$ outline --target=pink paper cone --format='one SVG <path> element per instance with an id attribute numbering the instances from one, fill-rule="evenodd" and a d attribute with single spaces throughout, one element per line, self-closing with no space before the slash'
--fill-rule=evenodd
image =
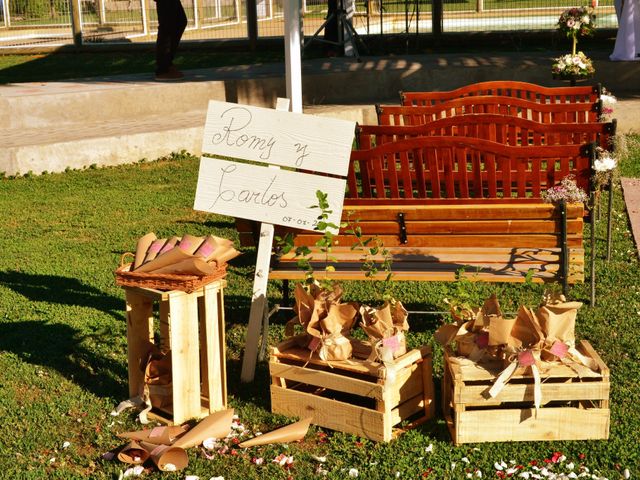
<path id="1" fill-rule="evenodd" d="M 161 426 L 150 429 L 145 429 L 137 431 L 120 433 L 116 436 L 123 438 L 139 441 L 146 441 L 150 443 L 159 444 L 170 445 L 180 436 L 185 433 L 188 429 L 186 426 Z"/>
<path id="2" fill-rule="evenodd" d="M 203 243 L 204 239 L 203 237 L 199 237 L 188 234 L 185 234 L 181 239 L 178 246 L 181 250 L 190 255 L 193 255 L 194 253 L 200 246 Z"/>

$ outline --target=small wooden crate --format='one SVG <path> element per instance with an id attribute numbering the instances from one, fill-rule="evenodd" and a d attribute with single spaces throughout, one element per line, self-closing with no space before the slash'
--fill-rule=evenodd
<path id="1" fill-rule="evenodd" d="M 536 414 L 533 404 L 534 396 L 534 381 L 530 375 L 515 374 L 496 398 L 489 397 L 488 392 L 502 369 L 502 365 L 496 363 L 462 365 L 452 362 L 453 354 L 449 348 L 445 348 L 445 370 L 442 383 L 443 401 L 443 412 L 454 443 L 459 444 L 475 442 L 606 439 L 609 435 L 609 370 L 588 342 L 582 341 L 576 346 L 582 354 L 595 360 L 599 371 L 581 377 L 570 367 L 558 363 L 542 374 L 542 400 L 544 404 Z"/>
<path id="2" fill-rule="evenodd" d="M 172 384 L 172 406 L 162 410 L 152 410 L 149 417 L 170 424 L 180 424 L 192 418 L 202 418 L 213 412 L 226 408 L 227 402 L 223 287 L 227 285 L 223 279 L 203 286 L 191 293 L 179 291 L 164 291 L 135 287 L 124 287 L 126 297 L 129 389 L 131 397 L 139 395 L 144 385 L 144 373 L 140 368 L 148 349 L 148 342 L 154 343 L 154 336 L 159 342 L 161 348 L 171 350 Z M 157 335 L 154 323 L 154 309 L 158 314 Z"/>
<path id="3" fill-rule="evenodd" d="M 357 435 L 378 441 L 389 441 L 404 430 L 393 426 L 414 417 L 419 417 L 406 428 L 420 424 L 434 416 L 434 398 L 431 349 L 427 346 L 413 350 L 398 358 L 391 367 L 355 358 L 344 361 L 325 362 L 307 349 L 296 347 L 296 339 L 290 339 L 272 349 L 270 363 L 272 412 L 295 417 L 313 417 L 312 423 L 324 427 Z M 371 347 L 363 343 L 356 343 L 353 354 L 366 358 Z"/>

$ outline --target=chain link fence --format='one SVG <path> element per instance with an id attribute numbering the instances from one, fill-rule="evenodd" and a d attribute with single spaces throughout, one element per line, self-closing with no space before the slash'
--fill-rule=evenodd
<path id="1" fill-rule="evenodd" d="M 563 9 L 577 5 L 569 0 L 441 0 L 372 0 L 344 0 L 356 33 L 363 35 L 383 35 L 440 33 L 445 39 L 448 32 L 512 32 L 553 30 Z M 154 0 L 0 0 L 0 47 L 47 45 L 61 45 L 73 43 L 75 31 L 84 44 L 106 43 L 154 42 L 157 29 L 157 20 Z M 188 19 L 188 26 L 182 40 L 220 40 L 248 38 L 247 0 L 182 0 Z M 258 38 L 282 37 L 284 31 L 283 0 L 255 0 Z M 304 34 L 308 37 L 321 27 L 327 15 L 327 0 L 302 0 Z M 613 29 L 618 27 L 612 0 L 603 0 L 596 9 L 598 28 Z M 438 6 L 442 9 L 440 14 L 433 10 Z M 434 24 L 434 18 L 442 20 Z"/>

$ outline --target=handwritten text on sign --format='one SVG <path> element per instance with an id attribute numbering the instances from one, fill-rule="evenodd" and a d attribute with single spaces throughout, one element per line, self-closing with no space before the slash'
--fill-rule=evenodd
<path id="1" fill-rule="evenodd" d="M 328 221 L 339 225 L 346 184 L 345 180 L 223 160 L 201 157 L 194 209 L 307 230 L 314 230 L 320 210 L 308 207 L 317 204 L 316 191 L 320 190 L 328 194 L 328 200 L 334 213 Z"/>
<path id="2" fill-rule="evenodd" d="M 294 113 L 224 102 L 210 101 L 204 132 L 202 151 L 209 154 L 255 161 L 293 168 L 346 176 L 348 167 L 355 126 L 355 122 Z"/>

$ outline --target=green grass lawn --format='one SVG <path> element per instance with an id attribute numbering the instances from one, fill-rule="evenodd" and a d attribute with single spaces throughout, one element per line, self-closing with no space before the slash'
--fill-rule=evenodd
<path id="1" fill-rule="evenodd" d="M 127 396 L 126 333 L 123 291 L 115 285 L 113 273 L 123 252 L 133 250 L 137 238 L 151 230 L 164 237 L 183 233 L 219 235 L 237 239 L 232 219 L 192 210 L 199 161 L 187 155 L 175 155 L 156 162 L 11 179 L 0 177 L 0 249 L 0 477 L 13 479 L 70 478 L 116 479 L 125 465 L 102 459 L 102 454 L 123 444 L 115 434 L 137 428 L 132 410 L 113 418 L 109 412 Z M 615 189 L 613 258 L 604 263 L 604 221 L 597 226 L 598 306 L 581 308 L 577 323 L 577 335 L 591 342 L 611 369 L 611 438 L 607 441 L 506 443 L 453 446 L 440 414 L 436 419 L 388 444 L 376 444 L 350 435 L 313 428 L 302 444 L 260 447 L 206 459 L 198 449 L 189 450 L 189 468 L 176 474 L 145 473 L 146 478 L 184 478 L 188 473 L 206 480 L 221 475 L 227 480 L 323 478 L 314 456 L 326 456 L 327 478 L 348 479 L 350 469 L 358 469 L 360 479 L 461 479 L 497 477 L 494 463 L 502 461 L 528 466 L 532 459 L 542 463 L 558 450 L 577 466 L 584 463 L 592 472 L 610 479 L 622 478 L 625 467 L 635 479 L 640 473 L 640 410 L 637 399 L 639 377 L 640 269 L 620 191 Z M 238 381 L 249 307 L 255 251 L 249 250 L 232 262 L 225 293 L 230 403 L 247 429 L 265 431 L 293 420 L 270 414 L 268 370 L 260 363 L 254 384 L 241 385 Z M 445 310 L 444 298 L 465 298 L 477 303 L 495 291 L 508 312 L 521 303 L 535 307 L 544 289 L 536 284 L 394 283 L 394 294 L 412 309 Z M 442 373 L 442 355 L 431 336 L 442 318 L 416 315 L 410 318 L 409 346 L 431 344 L 435 350 L 434 378 L 438 386 Z M 375 302 L 378 294 L 369 282 L 345 284 L 348 299 Z M 288 315 L 281 314 L 270 329 L 270 344 L 281 340 Z M 270 461 L 281 452 L 294 456 L 294 467 L 288 470 Z M 634 150 L 635 163 L 626 164 L 623 174 L 639 176 L 640 150 Z M 571 298 L 588 302 L 588 284 L 571 289 Z M 279 300 L 276 281 L 271 283 L 270 299 Z M 265 458 L 263 466 L 251 462 L 257 457 Z"/>

